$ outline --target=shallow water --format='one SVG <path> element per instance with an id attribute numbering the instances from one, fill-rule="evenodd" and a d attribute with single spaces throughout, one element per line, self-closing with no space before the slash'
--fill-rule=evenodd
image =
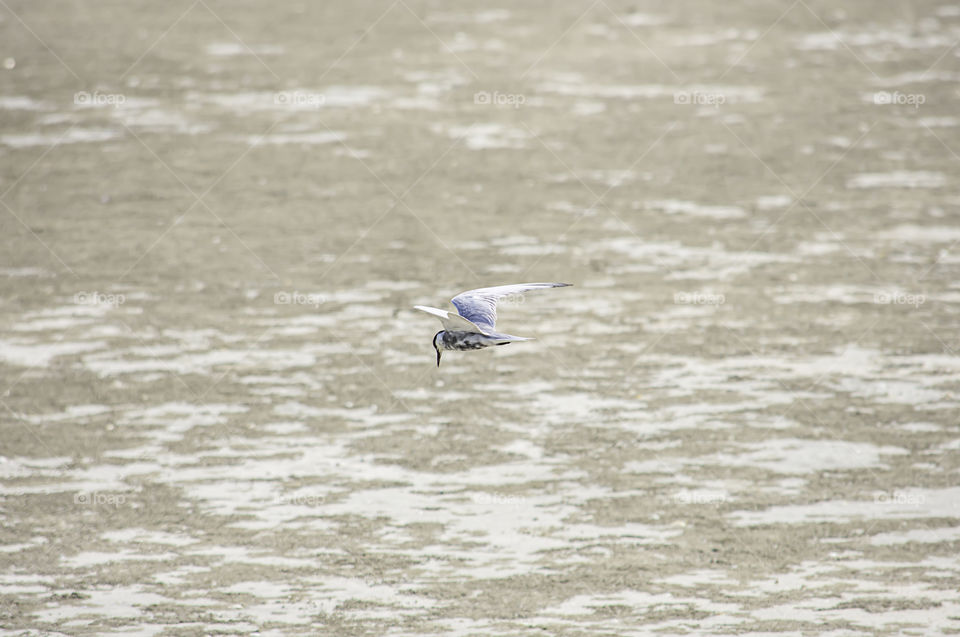
<path id="1" fill-rule="evenodd" d="M 706 2 L 485 7 L 405 3 L 368 5 L 219 3 L 54 7 L 20 3 L 0 7 L 0 514 L 0 634 L 23 635 L 343 635 L 950 634 L 959 630 L 960 409 L 960 220 L 957 181 L 960 6 L 931 2 L 729 6 Z M 575 287 L 510 297 L 499 308 L 502 329 L 539 340 L 494 350 L 447 354 L 439 371 L 429 341 L 438 327 L 413 304 L 440 305 L 462 289 L 523 280 L 565 280 Z"/>

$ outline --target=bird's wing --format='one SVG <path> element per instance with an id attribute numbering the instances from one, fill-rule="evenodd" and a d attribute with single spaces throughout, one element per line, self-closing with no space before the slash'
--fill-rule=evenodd
<path id="1" fill-rule="evenodd" d="M 519 295 L 527 291 L 538 289 L 569 286 L 571 284 L 561 283 L 525 283 L 476 289 L 464 292 L 454 297 L 452 302 L 462 317 L 480 326 L 493 330 L 495 326 L 497 315 L 496 309 L 498 300 L 508 295 Z"/>
<path id="2" fill-rule="evenodd" d="M 418 305 L 414 308 L 435 316 L 440 319 L 444 329 L 451 331 L 470 332 L 483 334 L 487 331 L 462 316 L 452 312 L 430 307 Z"/>

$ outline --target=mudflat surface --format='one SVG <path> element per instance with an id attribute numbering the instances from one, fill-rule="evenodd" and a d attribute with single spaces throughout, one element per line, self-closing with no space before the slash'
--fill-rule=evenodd
<path id="1" fill-rule="evenodd" d="M 960 407 L 960 226 L 958 105 L 960 5 L 943 2 L 678 2 L 475 3 L 31 2 L 6 0 L 0 10 L 0 633 L 12 635 L 344 635 L 951 634 L 959 631 Z M 480 352 L 448 353 L 438 371 L 429 341 L 439 325 L 411 305 L 441 306 L 461 289 L 541 279 L 575 284 L 506 300 L 498 327 L 539 340 Z"/>

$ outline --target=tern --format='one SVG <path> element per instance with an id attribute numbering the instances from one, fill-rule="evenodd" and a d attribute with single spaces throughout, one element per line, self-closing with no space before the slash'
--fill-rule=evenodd
<path id="1" fill-rule="evenodd" d="M 571 286 L 566 283 L 524 283 L 483 288 L 467 291 L 457 295 L 451 301 L 459 313 L 425 306 L 413 306 L 417 309 L 439 318 L 445 329 L 436 333 L 433 339 L 433 346 L 437 354 L 437 364 L 439 368 L 442 350 L 472 350 L 522 341 L 535 340 L 529 337 L 514 336 L 496 331 L 497 303 L 503 297 L 538 289 Z"/>

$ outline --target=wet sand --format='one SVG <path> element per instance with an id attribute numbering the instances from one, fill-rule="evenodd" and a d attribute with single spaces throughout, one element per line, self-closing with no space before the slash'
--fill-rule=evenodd
<path id="1" fill-rule="evenodd" d="M 957 193 L 960 6 L 935 2 L 830 4 L 572 3 L 492 6 L 400 3 L 173 3 L 85 5 L 13 2 L 0 7 L 0 612 L 1 635 L 418 635 L 953 634 L 959 631 L 960 408 L 960 197 Z M 510 298 L 501 308 L 499 328 L 539 340 L 480 352 L 448 353 L 438 371 L 430 340 L 439 326 L 412 305 L 438 306 L 463 289 L 525 280 L 567 281 L 575 287 Z"/>

